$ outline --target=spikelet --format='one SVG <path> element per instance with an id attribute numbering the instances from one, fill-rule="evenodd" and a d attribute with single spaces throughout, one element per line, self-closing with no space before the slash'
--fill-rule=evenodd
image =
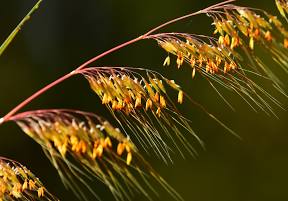
<path id="1" fill-rule="evenodd" d="M 73 190 L 80 200 L 88 200 L 77 183 L 78 181 L 98 199 L 100 198 L 95 194 L 95 189 L 90 189 L 91 175 L 96 178 L 107 186 L 114 196 L 116 200 L 127 200 L 133 195 L 131 191 L 141 193 L 150 200 L 150 194 L 138 180 L 139 176 L 146 182 L 144 182 L 150 189 L 150 184 L 147 183 L 146 179 L 154 179 L 170 193 L 172 197 L 179 201 L 181 198 L 150 166 L 141 156 L 135 146 L 128 137 L 124 136 L 118 128 L 115 128 L 107 121 L 94 114 L 77 111 L 65 110 L 42 110 L 38 111 L 27 112 L 17 115 L 13 118 L 26 134 L 33 138 L 36 142 L 40 144 L 48 157 L 59 173 L 65 185 Z M 39 195 L 43 194 L 43 190 L 38 190 Z"/>
<path id="2" fill-rule="evenodd" d="M 197 137 L 189 125 L 189 122 L 182 115 L 178 113 L 176 107 L 173 102 L 177 102 L 177 93 L 181 92 L 178 100 L 178 104 L 184 101 L 182 88 L 172 80 L 169 80 L 156 72 L 145 69 L 135 68 L 99 67 L 95 68 L 91 67 L 82 71 L 94 92 L 99 96 L 103 104 L 107 106 L 113 115 L 125 128 L 132 131 L 133 135 L 147 152 L 151 153 L 151 149 L 159 157 L 165 161 L 171 160 L 169 151 L 171 143 L 183 155 L 181 146 L 190 153 L 196 155 L 195 151 L 187 139 L 193 137 L 202 144 L 201 140 Z M 180 131 L 180 127 L 184 127 L 191 135 L 184 136 Z M 170 98 L 167 91 L 171 92 L 175 91 L 175 101 Z"/>
<path id="3" fill-rule="evenodd" d="M 58 199 L 48 192 L 38 178 L 25 167 L 17 162 L 1 157 L 0 158 L 0 200 L 3 201 L 9 200 L 10 201 L 17 200 L 34 201 L 38 200 L 45 201 L 57 201 Z"/>

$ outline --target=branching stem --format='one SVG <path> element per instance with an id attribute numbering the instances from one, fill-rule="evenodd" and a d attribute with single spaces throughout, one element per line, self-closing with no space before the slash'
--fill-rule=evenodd
<path id="1" fill-rule="evenodd" d="M 160 25 L 152 29 L 143 35 L 131 40 L 121 44 L 113 48 L 108 50 L 97 56 L 89 60 L 82 64 L 74 70 L 71 72 L 63 76 L 51 83 L 41 89 L 26 99 L 9 112 L 2 118 L 0 118 L 0 125 L 5 122 L 10 120 L 13 116 L 15 114 L 21 109 L 32 101 L 36 98 L 55 86 L 67 79 L 80 72 L 80 70 L 86 67 L 90 64 L 109 54 L 141 40 L 148 39 L 150 38 L 151 34 L 171 24 L 188 18 L 196 15 L 211 12 L 218 9 L 222 6 L 235 1 L 236 0 L 228 0 L 211 6 L 199 11 L 176 18 Z"/>

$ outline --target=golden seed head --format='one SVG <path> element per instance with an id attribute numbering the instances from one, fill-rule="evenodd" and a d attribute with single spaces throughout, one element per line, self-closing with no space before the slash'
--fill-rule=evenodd
<path id="1" fill-rule="evenodd" d="M 8 159 L 0 158 L 0 200 L 38 200 L 58 200 L 50 194 L 46 197 L 44 194 L 44 187 L 40 181 L 26 168 L 20 164 L 14 161 Z"/>

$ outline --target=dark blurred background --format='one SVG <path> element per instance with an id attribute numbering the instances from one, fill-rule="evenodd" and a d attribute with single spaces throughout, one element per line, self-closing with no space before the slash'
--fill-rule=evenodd
<path id="1" fill-rule="evenodd" d="M 187 102 L 180 109 L 182 113 L 193 121 L 193 127 L 200 137 L 206 143 L 206 151 L 198 147 L 199 156 L 194 158 L 187 155 L 185 160 L 173 154 L 174 164 L 166 165 L 152 157 L 147 158 L 161 175 L 188 201 L 257 201 L 288 200 L 288 145 L 287 124 L 288 112 L 277 110 L 279 119 L 260 113 L 255 113 L 239 97 L 228 94 L 227 98 L 236 109 L 235 113 L 230 110 L 205 81 L 197 77 L 192 81 L 190 71 L 184 69 L 180 70 L 163 68 L 162 63 L 166 56 L 165 52 L 159 48 L 155 42 L 149 41 L 142 41 L 110 55 L 98 61 L 96 65 L 117 66 L 128 66 L 145 67 L 159 71 L 168 78 L 178 80 L 187 92 L 240 135 L 242 140 L 237 139 L 203 113 Z M 116 45 L 138 36 L 148 30 L 168 20 L 200 9 L 220 1 L 212 0 L 153 0 L 137 1 L 133 0 L 119 1 L 108 0 L 104 1 L 91 0 L 75 1 L 44 0 L 40 8 L 1 57 L 0 62 L 0 117 L 21 101 L 40 88 L 73 69 L 86 60 Z M 64 188 L 56 172 L 37 144 L 27 136 L 13 123 L 8 123 L 0 126 L 0 155 L 17 160 L 28 167 L 38 176 L 51 192 L 55 194 L 62 200 L 77 200 L 72 193 Z M 72 108 L 93 111 L 109 119 L 111 117 L 92 92 L 84 79 L 76 76 L 55 87 L 27 106 L 24 110 L 46 108 Z M 0 2 L 0 44 L 5 39 L 36 1 L 30 0 L 11 0 Z M 204 15 L 195 17 L 163 30 L 164 31 L 182 31 L 192 33 L 211 35 L 213 31 L 211 27 L 211 20 Z M 248 1 L 240 0 L 238 4 L 261 8 L 278 15 L 273 0 L 260 0 Z M 106 188 L 100 184 L 95 186 L 96 191 L 104 201 L 114 200 Z M 160 197 L 155 199 L 166 201 L 171 199 L 165 192 L 160 190 Z M 133 200 L 146 200 L 140 195 L 136 195 Z M 282 99 L 286 106 L 288 100 Z"/>

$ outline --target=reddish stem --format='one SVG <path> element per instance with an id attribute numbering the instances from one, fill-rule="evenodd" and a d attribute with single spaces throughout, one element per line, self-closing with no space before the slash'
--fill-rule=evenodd
<path id="1" fill-rule="evenodd" d="M 216 9 L 218 9 L 222 6 L 228 3 L 235 1 L 236 0 L 227 0 L 227 1 L 216 4 L 202 10 L 176 18 L 160 25 L 152 29 L 143 35 L 141 36 L 121 44 L 107 51 L 106 51 L 99 55 L 89 60 L 82 64 L 73 71 L 61 77 L 55 81 L 49 84 L 33 94 L 18 105 L 8 113 L 2 118 L 0 118 L 0 125 L 5 122 L 10 120 L 13 116 L 17 112 L 36 98 L 44 93 L 48 90 L 55 86 L 74 75 L 79 73 L 80 70 L 86 67 L 90 64 L 103 57 L 111 53 L 129 45 L 130 45 L 143 39 L 148 39 L 151 34 L 157 31 L 166 26 L 179 21 L 190 17 L 196 15 L 204 13 L 211 12 Z"/>
<path id="2" fill-rule="evenodd" d="M 0 125 L 5 122 L 7 121 L 17 112 L 36 98 L 41 95 L 48 90 L 55 86 L 74 75 L 78 73 L 78 71 L 82 69 L 93 62 L 117 50 L 136 42 L 145 38 L 142 36 L 139 37 L 119 45 L 89 60 L 81 65 L 73 71 L 61 77 L 55 81 L 49 84 L 33 94 L 18 105 L 8 113 L 2 118 L 0 118 Z"/>

